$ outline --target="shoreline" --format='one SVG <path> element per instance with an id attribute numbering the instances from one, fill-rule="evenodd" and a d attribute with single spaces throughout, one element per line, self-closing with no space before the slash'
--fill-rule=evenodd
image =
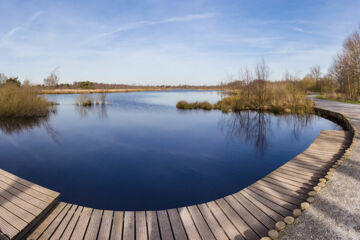
<path id="1" fill-rule="evenodd" d="M 122 88 L 120 89 L 44 89 L 40 90 L 40 94 L 83 94 L 104 93 L 117 93 L 138 92 L 159 91 L 184 90 L 188 90 L 207 91 L 219 91 L 224 89 L 210 89 L 192 88 L 186 89 L 188 88 L 133 88 L 125 89 L 127 88 Z"/>

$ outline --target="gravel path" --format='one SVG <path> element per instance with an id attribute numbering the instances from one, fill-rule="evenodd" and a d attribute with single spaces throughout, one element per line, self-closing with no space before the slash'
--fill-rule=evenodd
<path id="1" fill-rule="evenodd" d="M 350 155 L 337 170 L 331 180 L 323 190 L 316 196 L 315 201 L 308 210 L 307 210 L 296 220 L 296 224 L 287 227 L 280 238 L 282 240 L 298 240 L 307 239 L 325 240 L 338 239 L 345 240 L 349 239 L 360 240 L 360 141 L 357 142 Z M 360 132 L 360 105 L 356 105 L 329 101 L 314 99 L 317 106 L 329 110 L 343 113 L 351 120 L 355 128 Z"/>

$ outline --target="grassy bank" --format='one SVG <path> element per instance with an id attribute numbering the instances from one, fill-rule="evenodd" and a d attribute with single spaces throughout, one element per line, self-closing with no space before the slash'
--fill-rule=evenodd
<path id="1" fill-rule="evenodd" d="M 19 87 L 13 84 L 5 84 L 0 87 L 0 118 L 29 118 L 44 117 L 49 115 L 54 109 L 53 103 L 47 100 L 43 97 L 38 95 L 38 91 L 36 89 L 28 87 Z"/>
<path id="2" fill-rule="evenodd" d="M 209 110 L 216 109 L 225 112 L 231 111 L 236 112 L 244 110 L 251 110 L 272 112 L 276 114 L 289 113 L 301 114 L 313 112 L 313 102 L 309 99 L 306 98 L 306 92 L 300 90 L 293 82 L 281 82 L 279 83 L 267 83 L 265 88 L 263 85 L 261 91 L 256 88 L 259 86 L 250 86 L 244 87 L 228 92 L 228 94 L 215 104 L 211 104 L 207 102 L 202 102 L 188 103 L 184 101 L 178 102 L 176 106 L 179 109 L 200 109 Z"/>
<path id="3" fill-rule="evenodd" d="M 345 94 L 337 93 L 324 93 L 316 96 L 316 98 L 321 99 L 333 101 L 335 101 L 347 103 L 356 104 L 360 104 L 360 100 L 356 99 L 349 99 Z"/>

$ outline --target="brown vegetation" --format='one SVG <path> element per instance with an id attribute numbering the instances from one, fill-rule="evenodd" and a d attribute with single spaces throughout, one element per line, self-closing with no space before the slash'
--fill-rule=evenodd
<path id="1" fill-rule="evenodd" d="M 19 87 L 15 84 L 4 84 L 0 86 L 0 117 L 5 118 L 14 117 L 19 118 L 23 117 L 27 118 L 38 117 L 44 117 L 49 115 L 54 109 L 53 103 L 46 100 L 43 96 L 38 96 L 38 92 L 36 89 L 27 87 Z"/>
<path id="2" fill-rule="evenodd" d="M 313 112 L 313 102 L 305 97 L 307 93 L 301 86 L 297 78 L 287 73 L 282 81 L 274 82 L 270 82 L 268 78 L 270 70 L 265 61 L 262 59 L 256 64 L 254 72 L 253 72 L 247 68 L 243 71 L 240 72 L 239 80 L 235 82 L 230 82 L 231 90 L 225 92 L 225 97 L 215 104 L 205 105 L 197 102 L 193 103 L 189 103 L 182 101 L 178 102 L 177 108 L 182 109 L 206 109 L 204 110 L 218 109 L 224 112 L 232 111 L 235 112 L 245 110 L 270 111 L 274 113 L 297 113 L 301 114 Z M 223 85 L 224 89 L 227 89 L 226 85 Z"/>

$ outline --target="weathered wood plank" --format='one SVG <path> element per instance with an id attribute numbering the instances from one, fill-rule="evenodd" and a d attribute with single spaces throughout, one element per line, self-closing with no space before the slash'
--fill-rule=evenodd
<path id="1" fill-rule="evenodd" d="M 111 226 L 113 218 L 113 211 L 105 210 L 103 214 L 102 220 L 101 222 L 100 229 L 98 234 L 98 238 L 96 239 L 103 239 L 108 240 L 110 237 Z"/>
<path id="2" fill-rule="evenodd" d="M 147 231 L 146 220 L 146 216 L 144 211 L 138 211 L 135 213 L 136 231 L 136 240 L 147 240 L 148 238 Z"/>
<path id="3" fill-rule="evenodd" d="M 103 212 L 103 210 L 95 209 L 94 208 L 91 215 L 89 224 L 85 234 L 85 240 L 94 240 L 98 237 L 97 236 L 99 229 Z"/>
<path id="4" fill-rule="evenodd" d="M 191 206 L 187 207 L 197 228 L 202 239 L 215 240 L 215 238 L 209 227 L 200 212 L 196 205 Z"/>
<path id="5" fill-rule="evenodd" d="M 167 210 L 172 228 L 175 240 L 183 240 L 187 239 L 187 237 L 182 221 L 178 212 L 177 209 L 171 209 Z"/>
<path id="6" fill-rule="evenodd" d="M 124 213 L 121 211 L 115 211 L 114 213 L 114 217 L 112 225 L 111 236 L 110 240 L 120 240 L 122 239 L 123 229 L 123 221 Z"/>
<path id="7" fill-rule="evenodd" d="M 65 216 L 71 207 L 72 206 L 71 204 L 67 204 L 65 207 L 54 220 L 43 233 L 40 237 L 39 239 L 42 240 L 46 240 L 50 239 L 52 235 Z"/>
<path id="8" fill-rule="evenodd" d="M 160 239 L 160 234 L 158 221 L 156 212 L 154 211 L 147 211 L 146 214 L 147 220 L 147 224 L 149 240 L 155 240 Z"/>
<path id="9" fill-rule="evenodd" d="M 238 231 L 230 221 L 219 207 L 213 200 L 212 202 L 205 203 L 209 208 L 219 224 L 220 224 L 222 228 L 231 239 L 233 239 L 236 237 L 239 239 L 243 239 L 243 238 L 239 233 Z"/>
<path id="10" fill-rule="evenodd" d="M 50 239 L 53 240 L 59 240 L 66 228 L 70 221 L 73 216 L 73 215 L 78 207 L 77 205 L 72 205 L 70 209 L 67 213 L 63 220 L 62 221 L 58 226 L 55 231 L 52 235 Z"/>
<path id="11" fill-rule="evenodd" d="M 78 206 L 77 210 L 76 210 L 67 226 L 66 227 L 61 237 L 60 236 L 60 240 L 66 240 L 70 239 L 71 236 L 73 232 L 79 218 L 84 208 L 85 207 L 79 206 Z"/>
<path id="12" fill-rule="evenodd" d="M 124 226 L 123 239 L 126 240 L 134 240 L 135 238 L 135 223 L 134 212 L 130 211 L 125 211 L 124 214 Z"/>
<path id="13" fill-rule="evenodd" d="M 159 223 L 161 238 L 164 239 L 170 240 L 174 239 L 171 228 L 169 219 L 166 211 L 164 210 L 160 211 L 157 211 L 157 214 Z"/>
<path id="14" fill-rule="evenodd" d="M 210 210 L 206 204 L 199 204 L 201 205 L 197 205 L 197 206 L 205 220 L 209 227 L 212 232 L 217 240 L 222 240 L 229 239 L 229 237 L 227 237 L 224 231 L 212 214 Z"/>
<path id="15" fill-rule="evenodd" d="M 29 240 L 34 240 L 38 238 L 46 229 L 51 223 L 58 215 L 63 209 L 66 205 L 64 202 L 60 202 L 54 209 L 46 218 L 46 219 L 39 224 L 36 228 L 27 238 Z"/>
<path id="16" fill-rule="evenodd" d="M 83 239 L 87 227 L 89 222 L 92 211 L 92 210 L 93 209 L 84 207 L 81 213 L 70 239 L 75 240 L 79 239 Z"/>

